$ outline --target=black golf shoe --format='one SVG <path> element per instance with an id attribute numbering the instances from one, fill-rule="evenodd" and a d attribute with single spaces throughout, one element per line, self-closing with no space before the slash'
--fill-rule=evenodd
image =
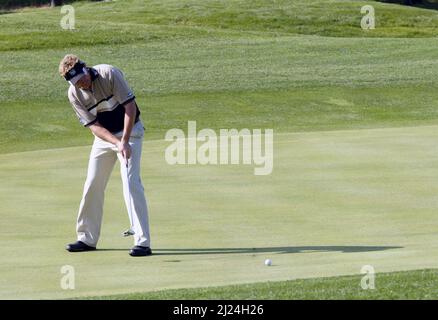
<path id="1" fill-rule="evenodd" d="M 69 244 L 66 246 L 66 250 L 70 252 L 80 252 L 96 250 L 96 248 L 94 247 L 89 246 L 86 244 L 80 241 L 77 241 L 77 242 Z"/>
<path id="2" fill-rule="evenodd" d="M 152 255 L 152 250 L 149 248 L 151 247 L 134 246 L 130 251 L 129 254 L 131 256 L 147 256 Z"/>

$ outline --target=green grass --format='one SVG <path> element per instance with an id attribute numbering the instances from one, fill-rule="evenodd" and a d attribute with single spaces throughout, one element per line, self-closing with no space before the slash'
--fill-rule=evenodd
<path id="1" fill-rule="evenodd" d="M 368 127 L 399 126 L 413 122 L 417 124 L 437 123 L 436 105 L 438 100 L 436 77 L 438 70 L 438 55 L 431 44 L 436 39 L 359 39 L 325 38 L 305 36 L 274 39 L 266 37 L 250 40 L 243 38 L 232 40 L 196 40 L 116 46 L 96 52 L 95 48 L 73 49 L 91 64 L 106 62 L 121 67 L 125 72 L 137 95 L 148 130 L 147 139 L 162 138 L 169 128 L 179 127 L 189 120 L 199 120 L 205 127 L 218 128 L 233 126 L 250 127 L 271 126 L 279 132 L 325 130 Z M 68 50 L 43 50 L 0 53 L 1 61 L 8 61 L 0 77 L 0 102 L 4 111 L 0 123 L 0 152 L 20 151 L 89 144 L 89 133 L 79 125 L 66 98 L 66 84 L 56 73 L 58 61 Z M 23 128 L 18 136 L 14 130 L 16 127 Z M 396 57 L 392 52 L 400 52 Z M 33 82 L 35 76 L 39 81 Z"/>
<path id="2" fill-rule="evenodd" d="M 147 139 L 162 138 L 169 128 L 182 126 L 189 118 L 214 129 L 231 126 L 256 128 L 262 126 L 270 126 L 281 132 L 344 129 L 438 123 L 436 114 L 438 57 L 433 45 L 437 38 L 420 38 L 434 35 L 437 24 L 435 11 L 373 2 L 353 1 L 308 1 L 304 4 L 288 1 L 205 1 L 131 1 L 75 3 L 78 25 L 76 31 L 65 31 L 58 26 L 61 15 L 58 8 L 25 9 L 0 16 L 0 67 L 0 103 L 2 107 L 0 122 L 0 153 L 89 144 L 89 133 L 78 124 L 66 99 L 66 83 L 56 74 L 59 61 L 67 52 L 75 52 L 91 65 L 104 62 L 116 65 L 124 70 L 137 95 L 148 128 Z M 366 3 L 374 5 L 382 22 L 375 31 L 367 32 L 360 29 L 360 7 Z M 388 38 L 393 36 L 410 38 Z"/>
<path id="3" fill-rule="evenodd" d="M 327 278 L 307 279 L 239 285 L 188 289 L 168 290 L 153 292 L 94 297 L 90 299 L 136 300 L 195 300 L 199 299 L 206 300 L 210 299 L 221 300 L 243 300 L 247 299 L 270 300 L 325 300 L 382 299 L 386 300 L 391 299 L 438 299 L 438 273 L 436 269 L 375 274 L 375 289 L 361 289 L 361 280 L 364 275 L 344 276 Z"/>
<path id="4" fill-rule="evenodd" d="M 421 86 L 413 88 L 404 86 L 397 88 L 308 88 L 272 91 L 268 90 L 233 92 L 223 92 L 176 94 L 137 99 L 144 110 L 143 116 L 147 129 L 147 139 L 162 139 L 169 128 L 187 128 L 187 120 L 196 120 L 199 128 L 207 127 L 217 130 L 224 128 L 275 128 L 276 133 L 291 132 L 368 128 L 395 126 L 438 124 L 438 93 L 431 92 L 431 87 Z M 65 102 L 49 103 L 35 101 L 19 114 L 22 103 L 11 103 L 3 114 L 5 122 L 0 131 L 1 153 L 55 148 L 90 144 L 92 140 L 89 132 L 79 125 L 73 115 L 70 107 Z M 421 104 L 417 104 L 421 96 Z"/>
<path id="5" fill-rule="evenodd" d="M 165 39 L 184 38 L 188 35 L 205 37 L 212 31 L 222 30 L 226 35 L 235 32 L 268 32 L 272 34 L 287 34 L 350 37 L 436 37 L 438 18 L 435 12 L 431 10 L 384 4 L 372 1 L 318 0 L 309 0 L 304 6 L 301 2 L 282 0 L 259 0 L 255 1 L 233 0 L 224 1 L 214 0 L 201 1 L 197 0 L 179 0 L 157 1 L 124 0 L 113 2 L 76 4 L 77 31 L 67 33 L 59 28 L 60 14 L 59 8 L 53 9 L 47 8 L 38 10 L 32 9 L 19 10 L 16 15 L 1 15 L 0 50 L 50 48 L 64 48 L 72 45 L 81 46 L 130 43 L 142 41 L 155 42 Z M 360 27 L 360 22 L 363 16 L 360 12 L 361 6 L 372 3 L 377 13 L 377 29 L 371 32 L 364 32 Z"/>
<path id="6" fill-rule="evenodd" d="M 435 147 L 438 136 L 437 125 L 431 126 L 276 134 L 274 142 L 274 170 L 271 176 L 253 176 L 253 165 L 205 166 L 170 166 L 162 159 L 168 143 L 162 140 L 145 141 L 142 163 L 142 175 L 149 202 L 154 255 L 145 259 L 133 259 L 127 254 L 132 242 L 120 236 L 128 221 L 121 194 L 120 174 L 116 168 L 107 188 L 103 229 L 97 251 L 84 254 L 68 254 L 63 246 L 75 238 L 74 227 L 90 146 L 5 154 L 0 155 L 0 188 L 2 214 L 0 228 L 0 275 L 0 298 L 64 298 L 121 294 L 169 289 L 217 286 L 273 281 L 358 274 L 363 265 L 373 265 L 377 273 L 436 267 L 438 240 L 436 233 L 438 203 L 436 199 L 438 188 L 436 183 L 438 151 Z M 65 291 L 60 288 L 60 269 L 64 264 L 75 267 L 76 290 Z M 263 263 L 266 258 L 272 259 L 274 265 L 268 269 Z M 26 255 L 16 256 L 16 248 L 25 251 Z"/>
<path id="7" fill-rule="evenodd" d="M 0 213 L 0 298 L 55 298 L 94 297 L 185 288 L 181 293 L 193 292 L 193 298 L 204 297 L 211 290 L 195 288 L 245 284 L 244 288 L 269 288 L 270 284 L 245 285 L 260 282 L 358 274 L 362 265 L 373 264 L 384 285 L 374 292 L 358 292 L 357 276 L 318 280 L 297 280 L 310 285 L 320 297 L 371 298 L 433 298 L 434 270 L 390 275 L 381 272 L 435 268 L 437 264 L 437 187 L 438 67 L 436 11 L 367 1 L 200 1 L 131 1 L 75 3 L 78 24 L 73 32 L 59 29 L 60 9 L 29 8 L 0 15 Z M 119 236 L 127 221 L 120 190 L 119 173 L 115 172 L 108 188 L 100 250 L 81 255 L 69 255 L 62 247 L 74 239 L 74 224 L 92 138 L 89 131 L 81 127 L 66 99 L 67 84 L 56 74 L 59 60 L 68 52 L 78 53 L 88 64 L 109 63 L 122 68 L 135 91 L 147 130 L 141 171 L 150 204 L 154 257 L 133 260 L 126 253 L 132 242 Z M 164 161 L 164 133 L 174 127 L 185 129 L 189 120 L 196 120 L 199 128 L 274 128 L 274 170 L 271 176 L 255 177 L 251 166 L 169 166 Z M 377 29 L 367 32 L 360 29 L 360 7 L 366 3 L 376 6 Z M 60 268 L 66 264 L 76 267 L 76 290 L 66 292 L 60 288 Z M 262 262 L 269 256 L 275 265 L 267 269 Z M 16 256 L 17 247 L 29 254 Z"/>

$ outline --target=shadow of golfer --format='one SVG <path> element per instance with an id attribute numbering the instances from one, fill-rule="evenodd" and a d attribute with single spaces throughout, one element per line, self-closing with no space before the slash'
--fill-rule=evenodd
<path id="1" fill-rule="evenodd" d="M 275 247 L 253 248 L 202 248 L 180 249 L 153 249 L 154 255 L 196 255 L 200 254 L 204 255 L 213 254 L 252 254 L 265 253 L 284 254 L 297 253 L 320 252 L 336 252 L 351 253 L 366 252 L 379 251 L 404 248 L 399 246 L 293 246 L 289 247 Z"/>

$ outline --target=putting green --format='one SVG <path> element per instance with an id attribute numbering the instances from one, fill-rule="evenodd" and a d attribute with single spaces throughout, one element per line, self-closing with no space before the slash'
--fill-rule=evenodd
<path id="1" fill-rule="evenodd" d="M 89 146 L 0 155 L 0 275 L 0 298 L 61 298 L 149 291 L 167 288 L 184 288 L 360 273 L 361 266 L 371 264 L 377 272 L 436 267 L 438 260 L 437 213 L 438 207 L 438 151 L 436 147 L 438 126 L 279 134 L 274 136 L 274 170 L 271 176 L 253 176 L 253 166 L 169 166 L 164 159 L 164 151 L 168 143 L 161 140 L 144 142 L 143 180 L 149 201 L 154 256 L 146 258 L 132 258 L 127 255 L 132 241 L 119 235 L 128 226 L 128 218 L 122 201 L 119 171 L 115 170 L 107 189 L 103 229 L 98 251 L 80 254 L 68 254 L 63 246 L 74 239 L 76 214 L 85 177 Z M 64 264 L 75 267 L 76 290 L 61 290 L 61 268 Z M 262 262 L 268 257 L 273 260 L 273 267 L 266 267 Z"/>

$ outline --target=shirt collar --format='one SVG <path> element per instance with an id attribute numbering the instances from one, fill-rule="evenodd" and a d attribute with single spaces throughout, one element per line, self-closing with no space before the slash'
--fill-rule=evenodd
<path id="1" fill-rule="evenodd" d="M 99 75 L 96 69 L 90 67 L 89 70 L 91 76 L 91 80 L 93 81 L 97 78 L 98 78 Z"/>

